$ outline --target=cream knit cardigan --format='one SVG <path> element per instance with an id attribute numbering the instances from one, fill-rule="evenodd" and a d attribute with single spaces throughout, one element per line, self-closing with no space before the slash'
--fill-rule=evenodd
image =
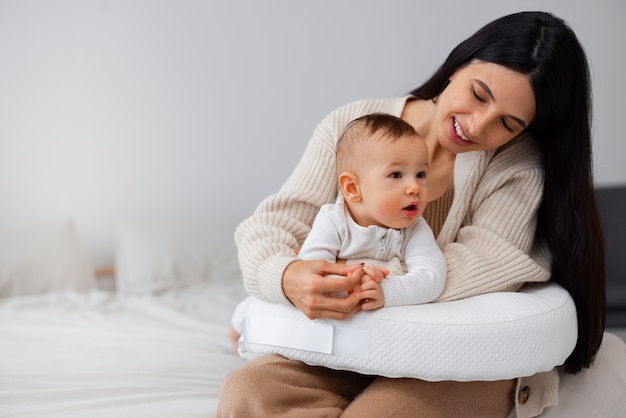
<path id="1" fill-rule="evenodd" d="M 445 216 L 437 241 L 445 256 L 447 265 L 446 285 L 438 301 L 458 299 L 489 292 L 518 290 L 524 283 L 546 281 L 550 278 L 550 254 L 543 239 L 535 234 L 537 214 L 543 191 L 543 173 L 541 152 L 531 136 L 526 134 L 495 150 L 457 154 L 454 171 L 454 196 L 448 212 L 433 210 Z M 238 226 L 235 236 L 245 289 L 252 295 L 268 301 L 291 304 L 282 291 L 282 275 L 287 266 L 297 259 L 294 249 L 302 244 L 320 207 L 335 201 L 339 193 L 335 172 L 335 143 L 346 125 L 355 118 L 369 113 L 382 112 L 400 116 L 409 97 L 363 100 L 350 103 L 330 113 L 317 127 L 299 164 L 277 193 L 263 200 L 252 215 Z M 553 371 L 518 380 L 518 391 L 532 382 L 535 396 L 524 404 L 516 403 L 517 417 L 536 416 L 547 406 L 555 404 L 558 396 L 558 374 Z M 441 220 L 427 218 L 428 223 L 436 223 Z M 436 200 L 428 205 L 438 205 Z"/>
<path id="2" fill-rule="evenodd" d="M 439 300 L 452 300 L 488 292 L 517 290 L 525 282 L 547 281 L 550 277 L 550 256 L 543 241 L 535 237 L 538 207 L 542 198 L 543 182 L 543 171 L 540 151 L 530 135 L 524 135 L 496 150 L 471 152 L 459 154 L 456 159 L 454 173 L 454 199 L 436 241 L 445 254 L 447 266 L 446 286 Z M 278 192 L 262 201 L 252 216 L 242 222 L 236 231 L 235 236 L 245 287 L 250 294 L 269 301 L 290 304 L 282 290 L 282 276 L 286 266 L 297 259 L 293 249 L 301 245 L 308 233 L 319 209 L 323 204 L 335 202 L 339 192 L 335 172 L 335 144 L 344 127 L 355 118 L 369 113 L 382 112 L 400 116 L 407 98 L 356 101 L 342 107 L 327 116 L 316 129 L 299 164 Z M 437 223 L 436 219 L 426 219 L 430 223 Z M 428 204 L 437 205 L 437 201 Z"/>

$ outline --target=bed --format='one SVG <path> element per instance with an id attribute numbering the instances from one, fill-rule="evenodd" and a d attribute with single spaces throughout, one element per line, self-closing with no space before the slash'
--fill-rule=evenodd
<path id="1" fill-rule="evenodd" d="M 232 234 L 240 218 L 224 216 L 210 220 L 187 220 L 183 222 L 136 222 L 117 225 L 115 229 L 115 267 L 107 274 L 115 274 L 115 290 L 103 290 L 88 257 L 79 241 L 71 219 L 55 220 L 0 230 L 0 416 L 32 417 L 109 417 L 116 416 L 149 417 L 211 417 L 215 414 L 222 377 L 247 361 L 237 355 L 226 337 L 235 307 L 244 297 Z M 626 408 L 626 346 L 619 338 L 607 333 L 595 367 L 576 376 L 562 375 L 559 406 L 545 411 L 545 417 L 601 416 L 618 417 Z"/>
<path id="2" fill-rule="evenodd" d="M 72 223 L 66 220 L 38 223 L 5 231 L 0 240 L 3 249 L 11 248 L 11 253 L 0 257 L 0 288 L 3 298 L 0 302 L 0 416 L 80 417 L 209 417 L 214 414 L 219 396 L 219 385 L 225 374 L 239 366 L 244 360 L 237 355 L 228 341 L 227 332 L 233 308 L 244 296 L 239 275 L 232 232 L 239 219 L 225 218 L 216 222 L 153 224 L 120 225 L 116 229 L 116 271 L 119 280 L 117 292 L 98 289 L 87 258 L 78 243 Z"/>

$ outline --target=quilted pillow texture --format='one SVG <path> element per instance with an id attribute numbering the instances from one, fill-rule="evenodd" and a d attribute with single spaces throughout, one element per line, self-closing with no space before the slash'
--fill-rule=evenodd
<path id="1" fill-rule="evenodd" d="M 344 321 L 322 319 L 310 320 L 296 308 L 249 298 L 240 303 L 233 316 L 232 323 L 235 329 L 240 332 L 239 349 L 241 355 L 249 359 L 264 354 L 277 354 L 312 365 L 390 377 L 410 377 L 433 381 L 452 380 L 466 381 L 511 379 L 550 370 L 564 362 L 574 348 L 577 340 L 577 324 L 574 304 L 567 291 L 553 283 L 526 286 L 522 291 L 485 294 L 457 301 L 387 308 L 371 311 L 363 311 Z"/>

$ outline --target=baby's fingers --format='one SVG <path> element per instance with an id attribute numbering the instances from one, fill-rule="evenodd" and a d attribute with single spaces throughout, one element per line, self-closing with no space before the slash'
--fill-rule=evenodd
<path id="1" fill-rule="evenodd" d="M 386 274 L 385 275 L 385 270 L 379 268 L 375 266 L 366 266 L 362 269 L 364 269 L 366 275 L 368 276 L 377 283 L 379 283 L 385 278 Z M 388 275 L 388 270 L 387 273 Z"/>

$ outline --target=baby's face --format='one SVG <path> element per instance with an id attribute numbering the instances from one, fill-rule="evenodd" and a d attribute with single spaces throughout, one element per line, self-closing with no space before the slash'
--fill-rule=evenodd
<path id="1" fill-rule="evenodd" d="M 358 172 L 363 209 L 360 213 L 370 219 L 359 219 L 359 223 L 399 229 L 409 226 L 421 216 L 428 200 L 427 180 L 428 166 L 428 149 L 423 139 L 418 136 L 405 136 L 393 142 L 384 138 L 367 142 Z"/>

